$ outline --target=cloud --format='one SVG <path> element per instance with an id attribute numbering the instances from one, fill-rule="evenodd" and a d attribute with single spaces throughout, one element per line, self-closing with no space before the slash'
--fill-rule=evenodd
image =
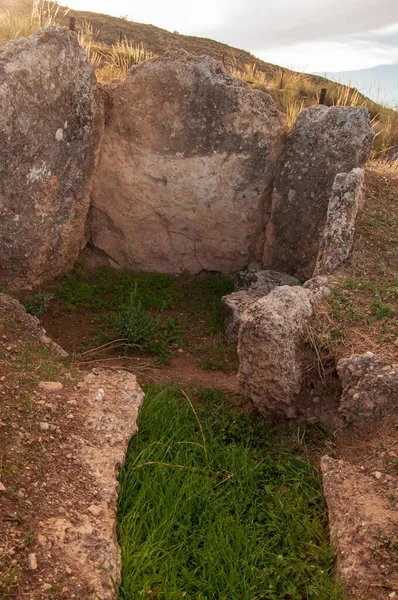
<path id="1" fill-rule="evenodd" d="M 390 47 L 380 43 L 363 40 L 356 40 L 347 42 L 333 41 L 319 41 L 289 45 L 258 48 L 252 50 L 253 54 L 264 61 L 301 71 L 314 72 L 339 71 L 355 70 L 373 67 L 382 64 L 393 64 L 398 63 L 398 46 Z"/>
<path id="2" fill-rule="evenodd" d="M 348 37 L 356 36 L 398 23 L 398 0 L 307 0 L 306 2 L 294 0 L 265 1 L 261 0 L 232 0 L 223 24 L 216 27 L 209 27 L 207 31 L 201 33 L 245 48 L 257 48 L 309 42 L 319 40 L 343 40 Z"/>

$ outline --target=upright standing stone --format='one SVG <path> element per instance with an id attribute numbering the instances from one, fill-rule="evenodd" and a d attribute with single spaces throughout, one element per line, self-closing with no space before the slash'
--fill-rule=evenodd
<path id="1" fill-rule="evenodd" d="M 50 28 L 36 32 L 33 36 L 7 43 L 0 48 L 0 282 L 20 287 L 37 284 L 71 268 L 82 246 L 92 180 L 102 131 L 103 111 L 94 73 L 85 53 L 78 43 L 76 34 L 64 29 Z"/>
<path id="2" fill-rule="evenodd" d="M 264 222 L 269 211 L 272 181 L 285 139 L 286 127 L 283 116 L 270 96 L 231 76 L 222 66 L 208 56 L 192 56 L 182 50 L 143 63 L 131 69 L 125 82 L 115 88 L 109 88 L 113 106 L 104 137 L 100 162 L 93 191 L 90 218 L 91 241 L 103 257 L 107 255 L 110 264 L 125 268 L 177 273 L 184 269 L 194 273 L 204 270 L 236 272 L 252 261 L 261 259 L 264 237 Z"/>
<path id="3" fill-rule="evenodd" d="M 371 151 L 374 133 L 371 127 L 367 108 L 330 107 L 316 105 L 301 111 L 291 133 L 288 137 L 286 148 L 276 175 L 272 204 L 272 214 L 267 226 L 265 248 L 263 260 L 265 267 L 293 274 L 303 279 L 308 279 L 313 276 L 327 217 L 329 203 L 336 177 L 340 173 L 346 174 L 366 163 Z M 340 207 L 344 209 L 344 202 Z"/>

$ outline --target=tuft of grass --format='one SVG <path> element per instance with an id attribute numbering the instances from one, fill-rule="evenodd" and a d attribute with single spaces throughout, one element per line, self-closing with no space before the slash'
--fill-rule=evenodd
<path id="1" fill-rule="evenodd" d="M 23 10 L 23 8 L 13 5 L 0 11 L 0 44 L 22 37 L 26 37 L 32 34 L 37 30 L 47 27 L 60 26 L 63 18 L 68 14 L 68 9 L 64 9 L 58 5 L 58 2 L 49 2 L 46 0 L 34 0 L 30 11 Z"/>
<path id="2" fill-rule="evenodd" d="M 344 598 L 338 585 L 333 581 L 333 555 L 328 537 L 326 509 L 318 473 L 304 452 L 292 454 L 275 439 L 269 426 L 238 408 L 228 408 L 227 396 L 220 392 L 202 390 L 193 394 L 192 401 L 187 395 L 172 388 L 160 389 L 148 388 L 140 419 L 138 436 L 130 445 L 126 463 L 120 475 L 120 492 L 118 504 L 118 534 L 122 552 L 122 581 L 119 598 L 159 597 L 169 600 L 184 598 L 201 600 L 312 599 L 336 600 Z"/>
<path id="3" fill-rule="evenodd" d="M 371 311 L 374 316 L 379 319 L 386 319 L 388 318 L 392 315 L 393 311 L 392 307 L 388 305 L 382 303 L 380 300 L 376 299 L 377 300 L 373 300 L 371 307 Z"/>
<path id="4" fill-rule="evenodd" d="M 97 69 L 97 76 L 100 81 L 107 81 L 113 79 L 125 80 L 128 70 L 133 66 L 150 59 L 154 58 L 154 54 L 146 49 L 142 43 L 135 44 L 126 39 L 115 44 L 108 50 L 103 50 L 104 64 L 101 68 Z"/>

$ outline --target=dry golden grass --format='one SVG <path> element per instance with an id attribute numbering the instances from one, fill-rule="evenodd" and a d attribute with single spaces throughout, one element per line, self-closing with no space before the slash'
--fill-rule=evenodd
<path id="1" fill-rule="evenodd" d="M 68 12 L 68 9 L 62 8 L 55 2 L 50 3 L 45 0 L 33 0 L 30 12 L 23 7 L 11 3 L 0 11 L 0 44 L 22 37 L 27 37 L 39 29 L 52 26 L 59 26 Z"/>
<path id="2" fill-rule="evenodd" d="M 253 64 L 246 64 L 244 69 L 230 68 L 231 74 L 249 83 L 252 87 L 261 89 L 269 93 L 280 105 L 286 114 L 288 125 L 291 130 L 299 113 L 305 108 L 319 103 L 321 89 L 327 86 L 327 92 L 325 103 L 330 106 L 347 106 L 351 107 L 364 106 L 368 108 L 372 119 L 372 125 L 376 133 L 374 149 L 379 156 L 388 155 L 391 151 L 398 150 L 398 112 L 383 108 L 365 97 L 357 90 L 347 85 L 342 85 L 331 81 L 326 85 L 325 81 L 321 82 L 312 76 L 283 69 L 279 69 L 270 74 L 263 71 Z"/>

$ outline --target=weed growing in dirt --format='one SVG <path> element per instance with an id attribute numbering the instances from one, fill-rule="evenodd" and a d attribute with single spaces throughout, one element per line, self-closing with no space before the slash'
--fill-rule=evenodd
<path id="1" fill-rule="evenodd" d="M 116 326 L 119 336 L 125 339 L 128 345 L 138 345 L 144 347 L 153 341 L 160 323 L 161 312 L 155 318 L 142 308 L 142 303 L 137 297 L 137 284 L 135 283 L 133 290 L 130 292 L 128 302 L 124 308 L 116 318 Z"/>
<path id="2" fill-rule="evenodd" d="M 35 316 L 39 316 L 43 315 L 46 311 L 50 302 L 54 296 L 53 294 L 40 291 L 38 293 L 28 299 L 24 304 L 26 311 L 30 314 Z"/>
<path id="3" fill-rule="evenodd" d="M 391 316 L 393 310 L 391 306 L 384 304 L 379 300 L 373 300 L 371 307 L 372 314 L 375 316 L 379 319 L 385 319 Z"/>
<path id="4" fill-rule="evenodd" d="M 236 370 L 236 358 L 227 346 L 224 337 L 220 297 L 233 291 L 233 281 L 223 274 L 208 273 L 195 276 L 185 273 L 175 277 L 165 274 L 134 273 L 129 271 L 113 270 L 105 266 L 90 272 L 85 271 L 82 265 L 77 264 L 71 273 L 59 279 L 53 292 L 55 299 L 50 308 L 51 315 L 62 315 L 63 320 L 75 321 L 75 314 L 84 315 L 84 323 L 89 325 L 80 339 L 78 351 L 89 355 L 91 361 L 95 348 L 102 352 L 117 349 L 111 341 L 121 338 L 127 340 L 130 352 L 138 352 L 155 355 L 158 363 L 167 364 L 179 348 L 203 355 L 208 350 L 210 356 L 199 356 L 203 368 L 219 369 L 227 371 Z"/>
<path id="5" fill-rule="evenodd" d="M 342 593 L 332 579 L 333 557 L 328 537 L 325 505 L 317 472 L 303 451 L 291 453 L 275 438 L 269 426 L 240 409 L 232 410 L 227 404 L 225 393 L 201 390 L 192 394 L 192 399 L 172 388 L 160 389 L 148 388 L 139 424 L 139 433 L 130 445 L 126 463 L 120 475 L 121 488 L 118 505 L 118 533 L 122 551 L 122 582 L 119 598 L 127 599 L 152 596 L 172 600 L 178 598 L 215 600 L 292 599 L 343 599 Z"/>
<path id="6" fill-rule="evenodd" d="M 8 562 L 7 561 L 8 556 L 4 557 L 6 558 L 0 557 L 0 600 L 5 600 L 10 597 L 12 592 L 18 585 L 19 578 L 18 574 L 17 569 Z"/>

